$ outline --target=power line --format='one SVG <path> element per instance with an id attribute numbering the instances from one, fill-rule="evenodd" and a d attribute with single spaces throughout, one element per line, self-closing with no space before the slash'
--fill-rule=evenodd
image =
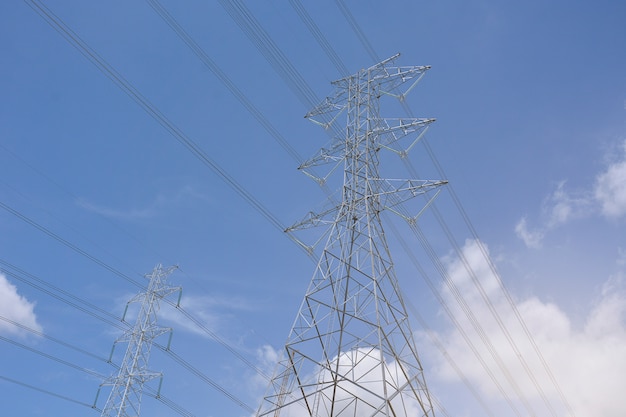
<path id="1" fill-rule="evenodd" d="M 88 314 L 92 315 L 113 326 L 120 328 L 126 328 L 119 324 L 120 319 L 109 311 L 99 307 L 90 302 L 44 280 L 0 258 L 0 264 L 6 268 L 2 270 L 7 274 L 51 296 Z M 66 297 L 75 301 L 103 315 L 99 316 L 95 313 L 77 305 L 73 302 L 68 300 L 55 293 L 59 293 Z M 37 283 L 36 285 L 33 281 Z M 105 315 L 108 319 L 104 317 Z"/>
<path id="2" fill-rule="evenodd" d="M 31 333 L 35 335 L 46 339 L 63 346 L 106 363 L 110 363 L 109 359 L 97 355 L 91 352 L 59 339 L 48 335 L 40 331 L 36 330 L 17 322 L 3 316 L 0 316 L 0 320 L 4 321 L 17 327 L 21 329 Z"/>
<path id="3" fill-rule="evenodd" d="M 285 231 L 285 227 L 274 214 L 240 184 L 224 169 L 215 162 L 201 149 L 199 145 L 185 134 L 151 103 L 129 82 L 100 56 L 47 7 L 36 0 L 23 0 L 69 43 L 73 46 L 94 65 L 162 126 L 180 143 L 207 167 L 211 169 L 214 173 L 276 228 L 281 231 Z"/>
<path id="4" fill-rule="evenodd" d="M 0 148 L 24 165 L 51 184 L 74 201 L 80 201 L 79 197 L 53 179 L 51 176 L 34 166 L 25 159 L 2 144 L 0 144 Z M 96 213 L 109 224 L 124 234 L 144 248 L 155 255 L 160 259 L 165 259 L 162 255 L 155 252 L 153 248 L 148 247 L 146 243 L 140 240 L 135 236 L 101 213 Z M 21 196 L 28 199 L 23 193 L 3 181 L 5 185 Z"/>
<path id="5" fill-rule="evenodd" d="M 335 0 L 336 5 L 344 16 L 355 33 L 357 37 L 368 53 L 371 59 L 375 62 L 379 62 L 380 58 L 369 41 L 367 37 L 356 20 L 352 14 L 350 10 L 343 2 L 343 0 Z"/>
<path id="6" fill-rule="evenodd" d="M 28 384 L 24 382 L 0 375 L 0 379 L 14 384 L 52 396 L 70 402 L 98 411 L 101 411 L 92 405 L 72 398 L 49 390 L 44 389 Z"/>
<path id="7" fill-rule="evenodd" d="M 40 350 L 28 346 L 13 340 L 0 336 L 0 340 L 10 343 L 22 349 L 54 361 L 66 366 L 98 378 L 102 381 L 105 377 L 101 374 L 87 368 L 79 366 L 74 363 L 65 360 L 53 355 L 48 354 Z M 186 410 L 186 409 L 170 399 L 164 396 L 150 387 L 145 387 L 149 395 L 158 400 L 171 409 L 184 417 L 193 417 L 193 414 Z M 98 411 L 102 411 L 94 405 L 90 405 L 73 399 L 69 397 L 64 396 L 12 379 L 6 377 L 0 376 L 0 378 L 19 385 L 73 402 L 90 407 Z M 72 349 L 82 351 L 82 349 L 76 347 L 42 334 L 43 333 L 28 329 L 35 334 L 38 334 Z M 98 359 L 109 362 L 107 359 L 96 357 Z M 20 327 L 26 327 L 17 324 Z M 120 368 L 113 364 L 111 365 Z"/>
<path id="8" fill-rule="evenodd" d="M 523 330 L 540 360 L 553 385 L 556 389 L 561 400 L 570 414 L 574 417 L 574 412 L 535 341 L 509 292 L 503 284 L 493 262 L 479 238 L 466 212 L 450 184 L 448 189 L 457 208 L 461 214 L 464 221 L 470 230 L 491 270 Z M 460 257 L 480 293 L 511 345 L 545 404 L 554 416 L 556 413 L 527 363 L 522 356 L 510 334 L 502 322 L 499 315 L 484 293 L 484 289 L 467 263 L 467 261 L 455 242 L 449 235 L 449 239 L 456 248 L 456 252 Z M 372 59 L 378 62 L 379 58 L 364 32 L 350 11 L 341 0 L 334 1 L 367 51 Z M 446 178 L 442 168 L 427 142 L 425 141 L 425 145 L 429 155 L 442 177 Z M 400 101 L 408 115 L 412 117 L 412 112 L 405 100 Z M 412 167 L 409 160 L 403 158 L 404 162 Z M 442 225 L 447 229 L 444 221 Z M 440 225 L 443 220 L 440 216 Z"/>
<path id="9" fill-rule="evenodd" d="M 310 32 L 326 54 L 329 59 L 335 66 L 343 78 L 349 75 L 349 70 L 334 49 L 331 44 L 305 9 L 300 0 L 289 0 L 290 4 Z"/>
<path id="10" fill-rule="evenodd" d="M 460 213 L 472 236 L 477 242 L 479 248 L 491 271 L 498 284 L 499 289 L 503 293 L 517 320 L 523 330 L 533 349 L 540 360 L 541 364 L 558 394 L 560 399 L 568 411 L 571 416 L 575 417 L 574 411 L 569 401 L 564 394 L 550 367 L 542 353 L 510 293 L 504 284 L 496 267 L 479 237 L 476 230 L 453 187 L 449 187 L 449 191 L 454 203 Z M 428 143 L 424 141 L 426 149 L 440 174 L 445 175 L 443 169 Z"/>
<path id="11" fill-rule="evenodd" d="M 297 163 L 302 163 L 302 158 L 283 136 L 262 113 L 233 82 L 228 76 L 210 57 L 204 50 L 184 29 L 159 1 L 155 0 L 146 0 L 153 9 L 168 25 L 202 62 L 222 83 L 245 108 Z"/>
<path id="12" fill-rule="evenodd" d="M 254 16 L 245 5 L 239 0 L 218 0 L 221 5 L 274 69 L 307 108 L 311 107 L 319 101 L 316 95 L 290 61 L 276 45 Z"/>
<path id="13" fill-rule="evenodd" d="M 16 210 L 4 203 L 0 202 L 0 208 L 1 208 L 12 214 L 16 217 L 52 238 L 95 263 L 128 282 L 140 288 L 144 287 L 140 283 L 113 267 L 109 265 L 70 242 L 43 226 Z"/>
<path id="14" fill-rule="evenodd" d="M 206 375 L 197 368 L 185 360 L 170 349 L 159 344 L 155 343 L 154 345 L 163 351 L 180 365 L 196 376 L 204 382 L 218 391 L 247 412 L 252 413 L 254 409 L 248 405 L 225 388 Z"/>

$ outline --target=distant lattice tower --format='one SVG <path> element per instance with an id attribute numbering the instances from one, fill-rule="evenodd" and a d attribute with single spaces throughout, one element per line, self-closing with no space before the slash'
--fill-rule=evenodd
<path id="1" fill-rule="evenodd" d="M 301 170 L 323 184 L 327 179 L 312 172 L 323 164 L 332 164 L 331 172 L 343 165 L 342 201 L 338 206 L 319 214 L 311 214 L 287 231 L 291 231 L 313 225 L 328 225 L 328 238 L 286 344 L 282 357 L 256 416 L 364 417 L 369 416 L 430 417 L 434 415 L 405 306 L 398 285 L 380 217 L 384 208 L 399 213 L 398 207 L 406 200 L 434 189 L 446 181 L 388 180 L 379 177 L 379 151 L 385 147 L 403 156 L 421 137 L 433 119 L 408 118 L 384 119 L 379 116 L 379 97 L 389 94 L 402 100 L 430 67 L 391 67 L 398 55 L 333 83 L 337 91 L 306 115 L 328 130 L 344 111 L 347 118 L 345 137 L 336 139 L 332 145 L 301 166 Z M 411 222 L 417 217 L 406 217 Z"/>
<path id="2" fill-rule="evenodd" d="M 158 264 L 152 272 L 145 277 L 149 279 L 147 290 L 134 297 L 128 302 L 127 307 L 132 303 L 140 303 L 139 311 L 134 326 L 128 330 L 115 343 L 128 343 L 127 349 L 119 370 L 118 374 L 102 384 L 113 386 L 110 394 L 101 414 L 102 417 L 139 417 L 142 395 L 145 383 L 153 379 L 161 377 L 161 373 L 150 371 L 148 365 L 152 343 L 159 336 L 172 330 L 157 326 L 157 316 L 160 306 L 160 301 L 168 295 L 175 292 L 180 291 L 180 287 L 171 287 L 166 284 L 166 279 L 177 267 L 164 268 Z"/>

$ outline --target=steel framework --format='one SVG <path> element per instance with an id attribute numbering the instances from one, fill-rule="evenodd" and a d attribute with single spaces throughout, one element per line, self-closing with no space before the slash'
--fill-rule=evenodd
<path id="1" fill-rule="evenodd" d="M 312 225 L 328 225 L 326 243 L 264 399 L 257 412 L 256 416 L 315 417 L 434 416 L 430 395 L 427 389 L 404 302 L 401 295 L 380 217 L 384 209 L 395 211 L 398 205 L 410 198 L 426 193 L 447 182 L 416 180 L 387 180 L 379 177 L 379 151 L 385 147 L 403 156 L 422 136 L 433 119 L 408 118 L 384 119 L 379 116 L 379 99 L 386 94 L 402 100 L 429 68 L 424 66 L 400 67 L 391 66 L 398 55 L 335 82 L 336 92 L 305 116 L 329 130 L 344 112 L 347 119 L 345 134 L 299 168 L 322 185 L 330 174 L 343 164 L 342 200 L 336 207 L 318 214 L 311 213 L 288 232 Z M 327 176 L 313 174 L 314 168 L 326 164 L 332 165 Z"/>
<path id="2" fill-rule="evenodd" d="M 180 291 L 180 287 L 171 287 L 166 284 L 166 279 L 177 267 L 164 268 L 158 264 L 151 273 L 146 275 L 149 280 L 147 290 L 134 297 L 128 302 L 124 316 L 130 304 L 135 303 L 140 303 L 139 311 L 134 326 L 128 330 L 115 342 L 114 347 L 119 343 L 128 343 L 126 352 L 117 375 L 104 382 L 101 386 L 112 385 L 111 392 L 101 414 L 102 417 L 139 417 L 144 384 L 149 381 L 162 376 L 160 372 L 154 372 L 148 369 L 148 364 L 152 345 L 155 338 L 171 331 L 170 328 L 158 327 L 157 322 L 157 315 L 160 308 L 160 301 L 165 297 L 175 292 Z"/>

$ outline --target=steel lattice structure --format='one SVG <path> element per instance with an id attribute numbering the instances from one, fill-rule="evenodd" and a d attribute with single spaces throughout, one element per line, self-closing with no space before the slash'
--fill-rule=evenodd
<path id="1" fill-rule="evenodd" d="M 336 92 L 307 114 L 309 119 L 329 129 L 342 113 L 348 118 L 344 137 L 337 140 L 299 168 L 322 184 L 327 178 L 314 175 L 312 169 L 323 164 L 332 164 L 331 172 L 343 164 L 342 200 L 338 206 L 319 214 L 309 214 L 306 219 L 289 229 L 294 230 L 311 225 L 329 225 L 326 243 L 290 333 L 282 357 L 256 416 L 309 417 L 364 417 L 368 416 L 433 417 L 434 413 L 429 393 L 427 389 L 407 313 L 398 285 L 380 217 L 383 210 L 395 207 L 411 197 L 425 193 L 442 185 L 446 181 L 386 180 L 379 177 L 379 151 L 383 148 L 394 150 L 402 155 L 417 142 L 433 119 L 406 118 L 400 119 L 382 119 L 379 114 L 379 98 L 384 95 L 391 95 L 403 100 L 429 67 L 393 67 L 396 56 L 335 82 Z"/>
<path id="2" fill-rule="evenodd" d="M 169 294 L 180 291 L 180 287 L 171 287 L 166 284 L 166 279 L 177 267 L 164 268 L 158 264 L 152 272 L 145 277 L 149 279 L 147 290 L 134 297 L 128 302 L 127 307 L 133 303 L 140 303 L 139 311 L 134 326 L 125 332 L 115 343 L 128 343 L 127 349 L 117 376 L 111 378 L 101 385 L 112 385 L 111 392 L 101 414 L 102 417 L 138 417 L 140 413 L 140 408 L 144 384 L 149 381 L 161 377 L 161 373 L 149 370 L 148 365 L 151 349 L 154 339 L 172 330 L 170 328 L 158 327 L 157 322 L 157 316 L 160 306 L 160 301 Z"/>

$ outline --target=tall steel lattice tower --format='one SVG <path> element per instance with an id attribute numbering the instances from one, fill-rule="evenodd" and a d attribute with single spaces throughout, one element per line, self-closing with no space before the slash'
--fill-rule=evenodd
<path id="1" fill-rule="evenodd" d="M 429 192 L 446 181 L 390 180 L 379 178 L 379 150 L 386 148 L 403 155 L 419 140 L 433 119 L 408 118 L 384 119 L 379 116 L 379 99 L 386 94 L 403 100 L 429 67 L 393 67 L 397 55 L 333 83 L 337 91 L 306 115 L 311 120 L 329 129 L 343 112 L 347 118 L 346 134 L 299 168 L 323 183 L 326 179 L 312 174 L 312 168 L 331 163 L 330 173 L 343 164 L 342 200 L 339 205 L 320 214 L 312 214 L 288 230 L 294 230 L 311 225 L 329 224 L 326 244 L 289 336 L 282 357 L 256 416 L 291 417 L 344 417 L 389 416 L 400 417 L 435 416 L 423 374 L 407 313 L 399 288 L 380 217 L 385 208 L 399 213 L 398 208 L 405 200 Z"/>
<path id="2" fill-rule="evenodd" d="M 146 291 L 137 295 L 128 302 L 127 306 L 133 303 L 140 303 L 139 311 L 134 326 L 125 332 L 115 343 L 128 343 L 125 355 L 117 375 L 102 384 L 113 386 L 110 394 L 101 414 L 102 417 L 138 417 L 140 413 L 140 408 L 144 384 L 153 379 L 161 377 L 161 373 L 150 371 L 148 365 L 152 343 L 159 336 L 172 330 L 170 328 L 158 327 L 157 322 L 157 315 L 160 308 L 160 301 L 168 295 L 175 292 L 180 291 L 180 287 L 171 287 L 166 284 L 166 279 L 177 267 L 164 268 L 158 264 L 150 274 L 146 275 L 149 283 Z"/>

